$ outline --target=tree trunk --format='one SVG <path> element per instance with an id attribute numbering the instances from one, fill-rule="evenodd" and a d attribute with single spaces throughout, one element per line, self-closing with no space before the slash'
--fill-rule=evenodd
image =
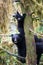
<path id="1" fill-rule="evenodd" d="M 27 51 L 27 60 L 26 58 L 27 62 L 27 65 L 31 65 L 29 64 L 34 65 L 36 65 L 36 60 L 37 62 L 36 57 L 37 59 L 36 54 L 36 46 L 34 40 L 34 33 L 32 34 L 33 33 L 29 31 L 29 27 L 30 28 L 34 31 L 37 32 L 36 27 L 37 29 L 38 24 L 40 27 L 39 21 L 40 23 L 43 18 L 43 11 L 42 13 L 43 9 L 43 6 L 42 8 L 43 4 L 43 1 L 41 0 L 42 1 L 36 0 L 20 0 L 22 4 L 22 6 L 25 8 L 22 8 L 26 10 L 24 11 L 28 14 L 26 18 L 24 26 L 26 39 Z M 33 18 L 35 17 L 40 19 L 40 20 Z M 43 38 L 42 36 L 36 35 L 39 37 Z M 37 33 L 41 33 L 41 32 L 41 31 L 39 32 Z M 34 12 L 31 14 L 29 13 Z M 37 24 L 34 23 L 38 22 L 37 23 Z M 42 33 L 43 34 L 43 31 Z"/>

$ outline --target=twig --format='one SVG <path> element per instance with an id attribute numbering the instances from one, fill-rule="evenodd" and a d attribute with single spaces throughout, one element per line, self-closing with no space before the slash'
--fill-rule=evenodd
<path id="1" fill-rule="evenodd" d="M 19 58 L 26 59 L 23 57 L 12 53 L 0 46 L 0 50 L 1 49 L 7 53 L 8 54 L 12 56 L 14 56 Z"/>

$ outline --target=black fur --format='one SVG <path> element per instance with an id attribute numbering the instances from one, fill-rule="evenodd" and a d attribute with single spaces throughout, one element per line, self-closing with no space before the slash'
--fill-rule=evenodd
<path id="1" fill-rule="evenodd" d="M 34 36 L 36 45 L 36 49 L 37 57 L 37 65 L 39 65 L 40 59 L 43 52 L 43 39 L 39 38 L 36 36 Z"/>
<path id="2" fill-rule="evenodd" d="M 18 55 L 22 57 L 25 57 L 23 58 L 19 58 L 17 59 L 23 63 L 25 63 L 25 59 L 24 59 L 26 56 L 26 44 L 25 39 L 24 26 L 24 21 L 26 14 L 20 15 L 18 11 L 15 15 L 12 16 L 16 18 L 18 22 L 18 27 L 17 25 L 18 31 L 21 33 L 19 34 L 12 35 L 12 39 L 13 43 L 15 43 L 17 45 L 18 51 Z"/>

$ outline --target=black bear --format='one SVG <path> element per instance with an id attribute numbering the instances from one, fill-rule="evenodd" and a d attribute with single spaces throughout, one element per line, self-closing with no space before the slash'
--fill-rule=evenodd
<path id="1" fill-rule="evenodd" d="M 40 59 L 43 52 L 43 39 L 39 38 L 35 35 L 34 37 L 35 39 L 36 47 L 37 59 L 37 65 L 39 65 Z"/>
<path id="2" fill-rule="evenodd" d="M 12 34 L 12 38 L 13 44 L 14 42 L 17 46 L 18 50 L 18 55 L 22 58 L 19 58 L 17 59 L 23 63 L 27 62 L 26 61 L 25 59 L 26 55 L 26 43 L 25 39 L 24 26 L 24 20 L 26 16 L 26 14 L 20 15 L 20 14 L 17 10 L 17 13 L 12 16 L 15 17 L 17 20 L 18 26 L 17 24 L 18 32 L 19 30 L 20 34 Z"/>
<path id="3" fill-rule="evenodd" d="M 42 38 L 38 38 L 37 35 L 34 35 L 35 42 L 36 44 L 36 48 L 37 60 L 37 65 L 39 65 L 40 60 L 41 56 L 43 53 L 43 39 Z M 33 16 L 32 15 L 34 12 L 30 13 L 27 14 L 32 17 Z M 35 18 L 36 20 L 40 18 L 37 17 L 36 17 L 32 18 L 32 22 L 33 20 Z M 42 20 L 41 22 L 43 22 Z"/>

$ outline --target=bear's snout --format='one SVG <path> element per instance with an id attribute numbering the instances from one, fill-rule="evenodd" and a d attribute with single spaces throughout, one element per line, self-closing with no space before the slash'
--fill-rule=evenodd
<path id="1" fill-rule="evenodd" d="M 14 43 L 18 43 L 20 40 L 19 35 L 17 34 L 13 35 L 12 36 L 12 40 Z"/>

